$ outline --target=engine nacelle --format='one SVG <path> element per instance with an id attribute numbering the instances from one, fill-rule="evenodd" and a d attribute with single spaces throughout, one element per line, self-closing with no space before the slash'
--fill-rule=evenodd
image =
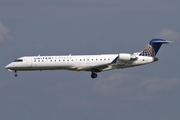
<path id="1" fill-rule="evenodd" d="M 138 58 L 135 56 L 130 54 L 124 53 L 120 53 L 119 56 L 119 60 L 121 61 L 125 61 L 136 60 Z"/>

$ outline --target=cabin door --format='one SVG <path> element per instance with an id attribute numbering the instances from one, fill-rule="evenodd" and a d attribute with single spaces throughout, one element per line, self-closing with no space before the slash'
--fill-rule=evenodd
<path id="1" fill-rule="evenodd" d="M 26 57 L 26 63 L 27 67 L 32 67 L 32 58 L 30 57 Z"/>

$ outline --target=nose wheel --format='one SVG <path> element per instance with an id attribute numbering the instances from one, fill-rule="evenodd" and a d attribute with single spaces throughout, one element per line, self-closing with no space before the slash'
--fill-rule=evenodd
<path id="1" fill-rule="evenodd" d="M 91 77 L 92 78 L 94 79 L 95 78 L 98 76 L 95 72 L 92 72 Z"/>
<path id="2" fill-rule="evenodd" d="M 14 76 L 17 77 L 19 75 L 15 74 Z"/>

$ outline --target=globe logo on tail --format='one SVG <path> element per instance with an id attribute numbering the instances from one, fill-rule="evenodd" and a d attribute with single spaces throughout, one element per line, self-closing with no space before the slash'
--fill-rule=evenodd
<path id="1" fill-rule="evenodd" d="M 151 45 L 147 45 L 145 49 L 138 55 L 143 56 L 155 57 L 155 52 L 152 46 Z"/>

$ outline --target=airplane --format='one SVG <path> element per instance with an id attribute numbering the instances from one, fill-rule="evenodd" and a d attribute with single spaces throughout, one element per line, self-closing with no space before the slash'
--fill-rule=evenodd
<path id="1" fill-rule="evenodd" d="M 67 56 L 39 56 L 41 55 L 35 56 L 27 56 L 21 57 L 15 60 L 6 66 L 4 67 L 9 71 L 14 71 L 15 73 L 14 77 L 17 77 L 17 71 L 26 71 L 41 70 L 39 71 L 46 70 L 63 70 L 82 71 L 86 71 L 91 72 L 91 78 L 95 78 L 97 77 L 97 73 L 104 71 L 106 71 L 116 69 L 120 69 L 139 66 L 158 61 L 158 57 L 155 57 L 162 44 L 167 44 L 173 41 L 167 41 L 163 39 L 152 39 L 146 47 L 141 52 L 137 52 L 132 54 L 127 53 L 111 54 L 91 55 L 71 55 L 71 54 Z"/>

